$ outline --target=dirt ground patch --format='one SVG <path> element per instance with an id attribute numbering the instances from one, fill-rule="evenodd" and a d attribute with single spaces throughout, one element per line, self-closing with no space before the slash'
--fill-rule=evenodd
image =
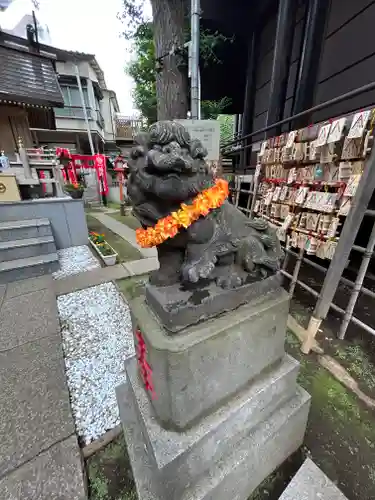
<path id="1" fill-rule="evenodd" d="M 301 365 L 298 383 L 312 395 L 312 401 L 304 444 L 300 450 L 285 463 L 258 488 L 249 500 L 277 500 L 303 461 L 307 456 L 313 459 L 316 463 L 343 492 L 351 500 L 371 500 L 375 498 L 375 415 L 360 403 L 355 396 L 343 386 L 327 371 L 319 364 L 315 355 L 304 356 L 299 350 L 300 343 L 289 330 L 287 334 L 286 349 L 292 356 L 300 361 Z"/>
<path id="2" fill-rule="evenodd" d="M 105 448 L 88 459 L 86 463 L 89 482 L 89 496 L 90 500 L 137 500 L 137 495 L 135 489 L 131 468 L 129 463 L 124 440 L 123 435 L 121 436 L 105 447 Z"/>
<path id="3" fill-rule="evenodd" d="M 350 335 L 344 340 L 338 340 L 337 335 L 340 326 L 341 318 L 331 312 L 322 324 L 317 336 L 317 340 L 325 353 L 332 357 L 341 364 L 358 383 L 360 389 L 371 398 L 375 399 L 375 339 L 352 325 L 350 328 Z M 306 328 L 310 317 L 313 311 L 313 307 L 307 308 L 305 304 L 293 299 L 291 303 L 291 314 L 302 326 Z"/>
<path id="4" fill-rule="evenodd" d="M 117 281 L 117 284 L 120 290 L 125 296 L 127 299 L 131 300 L 136 298 L 145 293 L 144 291 L 146 283 L 148 282 L 149 274 L 145 274 L 143 275 L 139 275 L 134 277 L 122 279 Z"/>

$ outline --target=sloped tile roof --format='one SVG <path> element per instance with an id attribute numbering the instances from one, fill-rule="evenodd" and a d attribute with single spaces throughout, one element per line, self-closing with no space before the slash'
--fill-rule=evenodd
<path id="1" fill-rule="evenodd" d="M 58 83 L 56 74 L 51 60 L 47 58 L 34 54 L 2 46 L 0 46 L 0 99 L 18 101 L 24 103 L 37 104 L 45 106 L 63 106 L 63 97 Z"/>

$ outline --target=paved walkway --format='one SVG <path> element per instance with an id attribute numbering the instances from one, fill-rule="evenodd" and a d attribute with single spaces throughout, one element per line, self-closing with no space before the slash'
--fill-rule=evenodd
<path id="1" fill-rule="evenodd" d="M 143 257 L 148 258 L 157 257 L 157 252 L 155 248 L 147 249 L 140 247 L 136 241 L 135 231 L 126 225 L 107 215 L 103 213 L 90 212 L 90 216 L 94 217 L 107 227 L 109 229 L 118 235 L 126 240 L 135 248 L 141 253 Z"/>
<path id="2" fill-rule="evenodd" d="M 6 500 L 81 500 L 86 498 L 81 463 L 81 458 L 74 427 L 65 375 L 62 346 L 55 294 L 53 290 L 52 277 L 48 277 L 26 280 L 0 287 L 0 498 Z"/>
<path id="3" fill-rule="evenodd" d="M 48 276 L 19 281 L 6 285 L 0 285 L 0 498 L 6 500 L 81 500 L 86 499 L 80 450 L 78 446 L 66 382 L 56 296 L 72 292 L 106 282 L 146 273 L 158 268 L 157 257 L 152 257 L 85 272 L 58 280 Z"/>
<path id="4" fill-rule="evenodd" d="M 135 231 L 105 214 L 92 213 L 100 222 L 125 239 L 142 253 L 143 259 L 85 272 L 55 281 L 49 276 L 19 281 L 6 285 L 0 285 L 0 498 L 6 500 L 81 500 L 86 499 L 80 450 L 77 441 L 66 380 L 56 296 L 72 292 L 106 282 L 151 272 L 159 266 L 155 249 L 141 249 L 136 242 Z"/>

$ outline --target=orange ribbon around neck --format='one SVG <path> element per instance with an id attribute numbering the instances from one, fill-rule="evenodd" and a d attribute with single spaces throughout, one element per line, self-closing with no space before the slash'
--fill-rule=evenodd
<path id="1" fill-rule="evenodd" d="M 181 228 L 187 228 L 202 216 L 207 216 L 211 210 L 219 208 L 224 202 L 228 196 L 229 190 L 227 181 L 220 179 L 216 179 L 214 186 L 203 191 L 196 196 L 191 204 L 181 204 L 180 209 L 161 219 L 157 222 L 155 226 L 144 229 L 140 228 L 136 230 L 136 239 L 139 245 L 144 248 L 149 248 L 159 245 L 168 239 L 175 237 Z"/>

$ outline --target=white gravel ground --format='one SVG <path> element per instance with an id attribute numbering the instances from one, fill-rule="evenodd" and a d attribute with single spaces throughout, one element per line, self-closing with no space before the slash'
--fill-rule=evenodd
<path id="1" fill-rule="evenodd" d="M 60 270 L 54 273 L 53 274 L 54 279 L 60 279 L 86 271 L 89 271 L 100 267 L 100 263 L 91 252 L 89 247 L 85 245 L 79 246 L 58 250 L 58 254 L 60 265 Z"/>
<path id="2" fill-rule="evenodd" d="M 77 431 L 87 445 L 120 423 L 115 391 L 116 387 L 125 381 L 124 360 L 134 354 L 134 348 L 129 307 L 123 300 L 113 283 L 104 284 L 58 297 L 58 307 L 62 329 L 63 345 L 68 385 L 70 390 L 71 402 Z"/>

